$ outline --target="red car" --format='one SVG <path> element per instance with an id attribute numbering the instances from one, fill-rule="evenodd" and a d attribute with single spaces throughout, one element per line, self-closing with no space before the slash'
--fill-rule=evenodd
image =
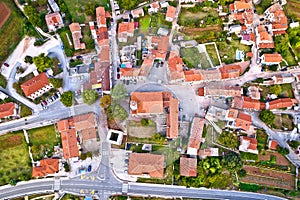
<path id="1" fill-rule="evenodd" d="M 120 79 L 120 74 L 117 74 L 117 79 Z"/>
<path id="2" fill-rule="evenodd" d="M 9 67 L 9 64 L 6 63 L 2 64 L 6 67 Z"/>

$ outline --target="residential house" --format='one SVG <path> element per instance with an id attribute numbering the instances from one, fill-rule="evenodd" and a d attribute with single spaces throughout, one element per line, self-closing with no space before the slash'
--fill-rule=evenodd
<path id="1" fill-rule="evenodd" d="M 132 153 L 129 155 L 128 174 L 130 175 L 134 175 L 146 177 L 157 178 L 163 178 L 164 172 L 164 157 L 163 155 L 159 155 L 144 153 Z"/>
<path id="2" fill-rule="evenodd" d="M 59 159 L 56 159 L 48 158 L 46 159 L 40 160 L 38 163 L 38 165 L 32 168 L 32 177 L 44 177 L 50 175 L 52 175 L 58 172 L 59 170 Z"/>
<path id="3" fill-rule="evenodd" d="M 133 114 L 139 115 L 160 114 L 166 114 L 166 134 L 167 138 L 172 139 L 173 139 L 178 137 L 178 112 L 179 103 L 177 99 L 173 97 L 171 93 L 169 92 L 133 92 L 131 95 L 130 107 L 132 115 Z"/>
<path id="4" fill-rule="evenodd" d="M 192 177 L 196 177 L 197 175 L 197 158 L 190 158 L 184 157 L 180 157 L 180 175 L 183 176 Z"/>
<path id="5" fill-rule="evenodd" d="M 96 118 L 94 114 L 93 113 L 89 113 L 87 114 L 74 116 L 73 118 L 74 122 L 74 127 L 79 137 L 80 141 L 81 144 L 87 142 L 87 141 L 91 142 L 91 140 L 96 141 L 97 139 L 97 135 Z"/>
<path id="6" fill-rule="evenodd" d="M 264 25 L 258 25 L 260 26 L 256 27 L 255 31 L 257 36 L 256 40 L 257 42 L 258 48 L 274 48 L 274 44 L 272 35 L 267 31 Z"/>
<path id="7" fill-rule="evenodd" d="M 60 28 L 62 28 L 64 26 L 62 18 L 59 12 L 53 12 L 55 13 L 47 14 L 45 17 L 45 19 L 49 32 L 53 32 Z"/>
<path id="8" fill-rule="evenodd" d="M 94 89 L 98 91 L 109 91 L 110 89 L 110 74 L 109 69 L 110 65 L 109 62 L 103 62 L 97 61 L 99 62 L 94 63 L 94 70 L 90 72 L 90 79 L 88 83 L 84 84 L 84 90 L 87 89 Z M 104 51 L 101 55 L 108 54 L 111 52 Z"/>
<path id="9" fill-rule="evenodd" d="M 198 91 L 198 95 L 201 96 L 206 96 L 210 97 L 213 96 L 217 96 L 230 97 L 241 96 L 242 92 L 242 91 L 241 87 L 237 86 L 223 86 L 219 85 L 221 86 L 217 86 L 211 87 L 213 86 L 207 86 L 200 89 L 199 87 Z"/>
<path id="10" fill-rule="evenodd" d="M 292 99 L 288 98 L 281 98 L 279 99 L 273 100 L 269 102 L 266 103 L 266 109 L 272 110 L 277 109 L 286 108 L 290 108 L 294 105 L 294 101 Z"/>
<path id="11" fill-rule="evenodd" d="M 229 32 L 231 33 L 235 33 L 237 35 L 241 32 L 242 28 L 242 26 L 240 25 L 231 25 L 229 28 Z"/>
<path id="12" fill-rule="evenodd" d="M 11 102 L 8 103 L 0 104 L 0 118 L 6 118 L 16 116 L 19 114 L 17 112 L 18 106 L 16 103 Z"/>
<path id="13" fill-rule="evenodd" d="M 265 18 L 267 21 L 271 22 L 272 25 L 271 26 L 273 35 L 276 35 L 285 34 L 288 27 L 288 22 L 282 7 L 279 3 L 275 3 L 272 5 L 264 12 Z"/>
<path id="14" fill-rule="evenodd" d="M 257 145 L 257 140 L 254 138 L 249 138 L 245 136 L 241 136 L 240 138 L 240 142 L 239 151 L 251 153 L 256 154 L 258 154 Z"/>
<path id="15" fill-rule="evenodd" d="M 99 27 L 101 28 L 97 28 L 96 33 L 96 37 L 97 43 L 99 48 L 104 45 L 106 46 L 110 46 L 109 45 L 108 30 L 107 27 Z"/>
<path id="16" fill-rule="evenodd" d="M 233 108 L 237 109 L 241 109 L 258 110 L 256 111 L 262 110 L 266 108 L 266 104 L 256 99 L 251 99 L 253 98 L 242 96 L 244 97 L 234 97 L 232 105 Z"/>
<path id="17" fill-rule="evenodd" d="M 133 37 L 134 35 L 134 22 L 123 22 L 119 24 L 118 31 L 118 38 L 119 42 L 127 42 L 127 38 L 129 37 Z"/>
<path id="18" fill-rule="evenodd" d="M 251 45 L 255 44 L 256 40 L 255 34 L 253 33 L 251 33 L 247 34 L 249 33 L 245 34 L 242 35 L 241 44 L 247 45 Z"/>
<path id="19" fill-rule="evenodd" d="M 280 84 L 293 83 L 295 81 L 295 77 L 290 74 L 282 74 L 280 75 L 276 75 L 272 77 L 272 79 L 274 82 L 274 84 Z"/>
<path id="20" fill-rule="evenodd" d="M 274 54 L 263 54 L 261 58 L 262 59 L 261 62 L 262 64 L 269 65 L 276 65 L 282 62 L 282 56 L 280 54 L 276 53 Z"/>
<path id="21" fill-rule="evenodd" d="M 159 11 L 160 7 L 160 5 L 158 1 L 151 3 L 148 7 L 148 13 L 150 14 L 157 13 Z"/>
<path id="22" fill-rule="evenodd" d="M 160 3 L 160 7 L 163 8 L 167 8 L 169 5 L 170 4 L 166 1 L 164 2 L 158 2 Z"/>
<path id="23" fill-rule="evenodd" d="M 191 132 L 190 134 L 189 141 L 188 145 L 187 154 L 193 156 L 197 156 L 198 152 L 198 151 L 200 147 L 201 142 L 203 141 L 202 136 L 203 129 L 205 122 L 204 118 L 196 117 L 194 117 L 191 128 Z"/>
<path id="24" fill-rule="evenodd" d="M 134 18 L 138 18 L 144 16 L 144 12 L 143 7 L 139 7 L 141 8 L 137 8 L 131 11 L 132 17 Z"/>
<path id="25" fill-rule="evenodd" d="M 166 21 L 171 22 L 173 22 L 175 15 L 176 11 L 176 7 L 170 6 L 167 8 L 166 17 Z"/>
<path id="26" fill-rule="evenodd" d="M 251 128 L 252 122 L 252 118 L 251 116 L 241 112 L 239 112 L 235 122 L 235 127 L 240 128 L 246 131 L 249 131 Z"/>
<path id="27" fill-rule="evenodd" d="M 269 140 L 268 144 L 268 148 L 272 150 L 276 150 L 278 145 L 278 142 L 275 140 Z"/>
<path id="28" fill-rule="evenodd" d="M 176 57 L 169 58 L 168 63 L 169 68 L 171 75 L 171 83 L 179 82 L 183 82 L 185 80 L 185 76 L 183 70 L 183 63 L 182 58 L 178 57 L 180 56 L 174 56 Z"/>
<path id="29" fill-rule="evenodd" d="M 248 89 L 248 96 L 252 99 L 254 99 L 259 100 L 260 98 L 260 94 L 259 87 L 255 86 L 249 86 Z"/>
<path id="30" fill-rule="evenodd" d="M 252 9 L 252 1 L 240 0 L 241 1 L 236 1 L 232 4 L 229 5 L 230 11 L 233 12 L 241 12 L 243 11 Z"/>
<path id="31" fill-rule="evenodd" d="M 203 80 L 204 81 L 210 81 L 217 80 L 221 80 L 222 76 L 221 71 L 218 69 L 215 69 L 211 70 L 198 70 L 198 73 L 200 73 Z"/>
<path id="32" fill-rule="evenodd" d="M 242 72 L 242 69 L 240 65 L 227 65 L 223 67 L 218 68 L 221 74 L 221 78 L 224 79 L 229 79 L 238 78 Z"/>
<path id="33" fill-rule="evenodd" d="M 154 47 L 155 48 L 151 50 L 152 55 L 156 58 L 155 59 L 165 60 L 168 51 L 169 43 L 169 37 L 167 36 L 153 36 L 151 39 L 151 43 L 149 49 Z"/>
<path id="34" fill-rule="evenodd" d="M 214 105 L 212 104 L 208 109 L 205 117 L 210 120 L 213 121 L 217 122 L 219 120 L 223 120 L 221 121 L 225 120 L 228 110 L 228 109 L 227 105 L 226 107 L 221 105 Z"/>
<path id="35" fill-rule="evenodd" d="M 50 5 L 52 11 L 55 12 L 60 12 L 60 11 L 59 7 L 55 1 L 56 0 L 48 0 L 48 4 Z"/>
<path id="36" fill-rule="evenodd" d="M 131 80 L 135 79 L 136 80 L 140 80 L 145 81 L 148 76 L 149 76 L 151 68 L 153 67 L 154 59 L 152 58 L 145 58 L 143 62 L 141 67 L 139 68 L 120 68 L 120 73 L 121 75 L 120 80 Z"/>
<path id="37" fill-rule="evenodd" d="M 106 19 L 105 8 L 103 7 L 97 7 L 96 10 L 96 19 L 98 28 L 105 27 L 106 27 Z"/>
<path id="38" fill-rule="evenodd" d="M 218 157 L 219 155 L 219 148 L 205 148 L 207 149 L 199 150 L 198 154 L 200 158 L 204 159 L 208 157 Z"/>
<path id="39" fill-rule="evenodd" d="M 80 41 L 82 39 L 81 28 L 79 24 L 80 23 L 73 23 L 69 25 L 69 28 L 72 34 L 73 41 L 74 47 L 75 50 L 84 49 L 86 48 L 84 43 Z"/>
<path id="40" fill-rule="evenodd" d="M 90 20 L 89 25 L 91 33 L 91 35 L 94 40 L 97 39 L 96 28 L 95 29 L 95 24 L 92 20 L 91 22 Z"/>
<path id="41" fill-rule="evenodd" d="M 191 69 L 193 70 L 184 71 L 185 80 L 186 82 L 195 83 L 200 83 L 198 82 L 203 81 L 202 75 L 200 74 L 198 70 L 197 70 Z"/>
<path id="42" fill-rule="evenodd" d="M 39 97 L 46 92 L 53 88 L 52 84 L 50 83 L 48 78 L 45 72 L 42 73 L 36 76 L 22 84 L 21 83 L 21 88 L 23 91 L 26 97 L 31 99 L 33 100 L 38 97 Z"/>

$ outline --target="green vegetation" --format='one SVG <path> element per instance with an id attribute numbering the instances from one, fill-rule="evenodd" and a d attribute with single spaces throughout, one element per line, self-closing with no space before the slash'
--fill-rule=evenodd
<path id="1" fill-rule="evenodd" d="M 254 184 L 243 183 L 239 183 L 239 186 L 240 190 L 245 191 L 252 192 L 256 192 L 262 189 L 262 186 L 261 186 Z"/>
<path id="2" fill-rule="evenodd" d="M 280 114 L 282 115 L 275 115 L 275 118 L 272 124 L 272 128 L 278 129 L 287 130 L 291 131 L 294 127 L 293 122 L 293 117 L 290 115 L 284 114 Z"/>
<path id="3" fill-rule="evenodd" d="M 95 90 L 91 89 L 89 89 L 85 90 L 82 94 L 83 102 L 89 105 L 92 105 L 98 98 L 98 94 Z"/>
<path id="4" fill-rule="evenodd" d="M 281 147 L 278 145 L 277 148 L 278 153 L 279 153 L 285 156 L 285 155 L 289 154 L 289 149 Z"/>
<path id="5" fill-rule="evenodd" d="M 74 67 L 78 65 L 82 65 L 83 63 L 83 61 L 79 59 L 73 60 L 72 58 L 70 61 L 70 67 Z"/>
<path id="6" fill-rule="evenodd" d="M 74 99 L 74 95 L 72 91 L 69 91 L 65 92 L 61 95 L 60 100 L 66 107 L 69 107 L 73 105 Z"/>
<path id="7" fill-rule="evenodd" d="M 6 78 L 1 74 L 0 75 L 0 85 L 2 88 L 6 88 L 7 82 Z"/>
<path id="8" fill-rule="evenodd" d="M 28 15 L 28 19 L 31 24 L 35 26 L 42 27 L 43 24 L 39 14 L 36 9 L 36 8 L 30 5 L 24 7 L 24 12 L 27 17 Z"/>
<path id="9" fill-rule="evenodd" d="M 34 160 L 36 161 L 42 159 L 46 156 L 47 157 L 51 157 L 55 146 L 59 145 L 60 141 L 60 139 L 59 135 L 55 130 L 54 124 L 49 126 L 47 126 L 39 128 L 31 129 L 27 131 L 28 133 L 29 139 Z"/>
<path id="10" fill-rule="evenodd" d="M 106 110 L 108 117 L 109 120 L 112 120 L 117 119 L 121 121 L 124 121 L 128 116 L 128 114 L 126 110 L 119 104 L 113 104 L 109 106 Z"/>
<path id="11" fill-rule="evenodd" d="M 49 81 L 53 86 L 54 88 L 58 88 L 62 87 L 63 83 L 63 80 L 58 78 L 50 78 Z"/>
<path id="12" fill-rule="evenodd" d="M 250 153 L 246 152 L 240 152 L 241 158 L 244 160 L 251 160 L 258 161 L 258 159 L 259 159 L 257 154 Z"/>
<path id="13" fill-rule="evenodd" d="M 285 14 L 289 17 L 287 18 L 291 18 L 295 20 L 299 20 L 300 18 L 300 2 L 297 0 L 287 0 L 287 3 L 285 7 Z"/>
<path id="14" fill-rule="evenodd" d="M 125 99 L 126 95 L 127 95 L 127 91 L 125 85 L 123 84 L 118 84 L 114 86 L 111 92 L 111 96 L 113 100 L 113 101 L 118 102 L 121 100 Z"/>
<path id="15" fill-rule="evenodd" d="M 144 16 L 144 17 L 139 19 L 140 28 L 140 32 L 146 34 L 149 32 L 149 29 L 151 21 L 151 17 L 148 15 Z"/>
<path id="16" fill-rule="evenodd" d="M 236 62 L 235 57 L 236 59 L 236 50 L 242 50 L 246 53 L 251 51 L 250 46 L 245 45 L 241 44 L 239 40 L 231 40 L 233 41 L 228 41 L 216 42 L 219 53 L 222 61 L 228 64 L 235 62 Z"/>
<path id="17" fill-rule="evenodd" d="M 59 30 L 58 31 L 59 34 L 64 46 L 64 50 L 67 57 L 71 57 L 73 56 L 75 51 L 73 45 L 70 45 L 68 39 L 69 36 L 71 42 L 72 44 L 72 35 L 69 29 L 69 27 L 65 27 Z M 68 34 L 68 37 L 67 36 Z"/>
<path id="18" fill-rule="evenodd" d="M 208 44 L 210 45 L 205 45 L 206 49 L 207 52 L 209 56 L 214 67 L 219 66 L 220 64 L 219 59 L 217 55 L 217 50 L 213 44 Z"/>
<path id="19" fill-rule="evenodd" d="M 151 138 L 152 140 L 156 142 L 155 143 L 159 144 L 161 147 L 163 145 L 165 141 L 165 137 L 158 133 L 154 134 L 151 136 Z"/>
<path id="20" fill-rule="evenodd" d="M 234 152 L 228 152 L 224 157 L 222 161 L 223 164 L 226 169 L 232 172 L 236 172 L 241 170 L 243 165 L 243 162 L 239 154 L 238 154 Z"/>
<path id="21" fill-rule="evenodd" d="M 270 93 L 277 95 L 281 94 L 282 90 L 281 86 L 279 85 L 274 85 L 270 86 Z"/>
<path id="22" fill-rule="evenodd" d="M 118 3 L 121 8 L 125 10 L 131 10 L 135 8 L 136 6 L 142 2 L 144 1 L 140 0 L 118 0 Z"/>
<path id="23" fill-rule="evenodd" d="M 22 103 L 20 107 L 21 108 L 20 115 L 20 117 L 24 117 L 32 115 L 32 113 L 31 109 L 24 105 Z"/>
<path id="24" fill-rule="evenodd" d="M 269 110 L 262 110 L 259 115 L 260 120 L 264 122 L 264 123 L 268 125 L 272 125 L 273 122 L 275 118 L 275 115 Z"/>
<path id="25" fill-rule="evenodd" d="M 143 118 L 141 121 L 141 125 L 144 126 L 149 126 L 150 124 L 150 127 L 153 123 L 154 122 L 150 119 Z"/>
<path id="26" fill-rule="evenodd" d="M 32 57 L 27 55 L 24 59 L 25 64 L 26 63 L 33 64 L 33 58 Z"/>
<path id="27" fill-rule="evenodd" d="M 290 141 L 289 143 L 290 147 L 294 148 L 295 149 L 299 148 L 297 147 L 300 146 L 300 142 L 295 140 L 294 141 Z"/>
<path id="28" fill-rule="evenodd" d="M 260 87 L 262 90 L 261 100 L 265 101 L 267 99 L 267 95 L 270 94 L 275 94 L 275 92 L 277 96 L 277 93 L 279 97 L 283 97 L 294 98 L 293 89 L 291 84 L 290 83 L 286 83 L 286 84 L 277 85 L 269 86 L 260 86 Z"/>
<path id="29" fill-rule="evenodd" d="M 221 144 L 225 146 L 226 147 L 236 149 L 238 146 L 238 138 L 236 134 L 232 132 L 224 131 L 219 135 L 219 136 L 217 141 Z"/>
<path id="30" fill-rule="evenodd" d="M 189 68 L 197 68 L 201 67 L 203 69 L 207 69 L 211 68 L 211 66 L 205 54 L 206 53 L 199 53 L 197 47 L 192 47 L 188 48 L 181 48 L 180 50 L 180 54 L 183 59 L 183 61 L 187 66 Z"/>
<path id="31" fill-rule="evenodd" d="M 15 183 L 18 181 L 29 180 L 31 177 L 31 164 L 26 143 L 23 135 L 23 131 L 18 131 L 20 132 L 11 133 L 4 135 L 0 137 L 0 185 L 3 185 L 11 183 Z"/>
<path id="32" fill-rule="evenodd" d="M 282 55 L 283 59 L 287 61 L 288 65 L 292 66 L 297 64 L 296 59 L 295 61 L 295 56 L 290 48 L 289 43 L 290 42 L 289 39 L 293 41 L 293 36 L 291 32 L 291 35 L 288 35 L 288 34 L 276 36 L 274 40 L 275 44 L 275 48 L 276 52 L 280 53 Z"/>
<path id="33" fill-rule="evenodd" d="M 110 95 L 104 95 L 100 100 L 100 106 L 105 109 L 110 105 L 111 105 L 112 101 L 112 99 Z"/>
<path id="34" fill-rule="evenodd" d="M 258 129 L 256 133 L 257 135 L 256 137 L 257 141 L 258 145 L 257 143 L 257 148 L 259 152 L 260 152 L 265 149 L 266 149 L 266 147 L 268 136 L 263 129 Z"/>
<path id="35" fill-rule="evenodd" d="M 171 29 L 172 23 L 165 20 L 165 15 L 166 14 L 158 12 L 160 13 L 157 13 L 153 14 L 149 17 L 151 17 L 150 23 L 151 31 L 152 34 L 156 34 L 159 28 L 162 27 L 169 29 Z"/>
<path id="36" fill-rule="evenodd" d="M 44 53 L 40 54 L 40 55 L 33 58 L 33 61 L 36 66 L 37 67 L 39 72 L 43 72 L 47 70 L 46 69 L 53 67 L 54 63 L 53 59 L 47 56 L 46 57 Z"/>

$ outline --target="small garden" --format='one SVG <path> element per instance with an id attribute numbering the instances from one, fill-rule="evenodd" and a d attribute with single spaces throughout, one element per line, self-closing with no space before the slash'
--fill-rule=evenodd
<path id="1" fill-rule="evenodd" d="M 35 161 L 40 160 L 46 157 L 50 158 L 52 155 L 54 148 L 54 146 L 60 145 L 61 142 L 60 135 L 55 129 L 54 125 L 49 125 L 51 126 L 46 126 L 44 127 L 27 130 L 31 147 L 32 154 Z"/>

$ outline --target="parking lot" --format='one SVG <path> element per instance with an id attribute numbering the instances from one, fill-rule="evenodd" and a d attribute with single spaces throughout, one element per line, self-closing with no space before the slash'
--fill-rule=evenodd
<path id="1" fill-rule="evenodd" d="M 81 160 L 73 162 L 70 162 L 70 169 L 71 167 L 70 177 L 74 177 L 79 175 L 83 175 L 88 173 L 91 172 L 96 171 L 100 164 L 101 158 L 101 157 L 92 156 L 94 157 L 92 159 L 88 158 L 85 160 Z"/>

